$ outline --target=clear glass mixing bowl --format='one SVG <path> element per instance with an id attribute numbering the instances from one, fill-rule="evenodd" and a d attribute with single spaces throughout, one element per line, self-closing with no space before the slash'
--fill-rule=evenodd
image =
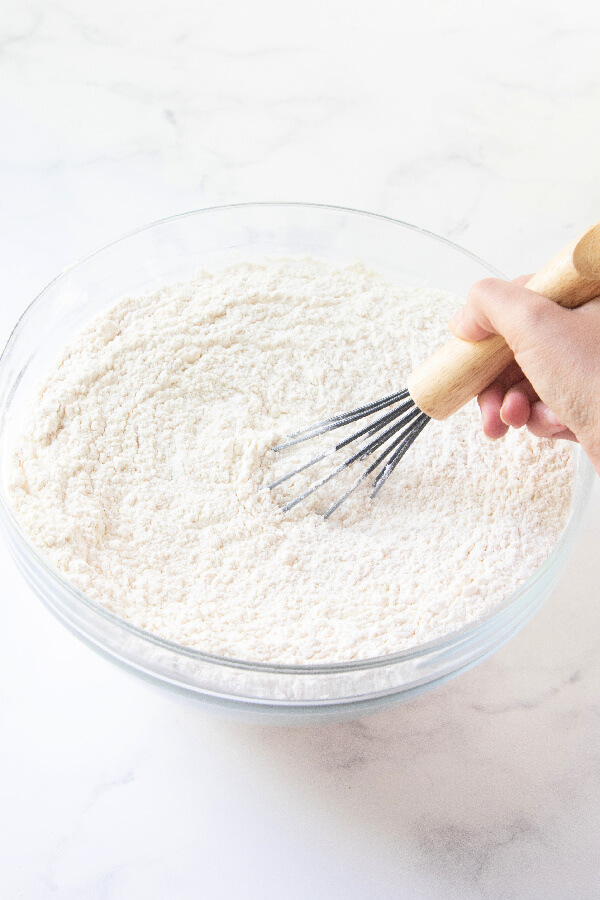
<path id="1" fill-rule="evenodd" d="M 408 224 L 382 216 L 330 206 L 293 203 L 260 203 L 228 206 L 196 211 L 156 222 L 106 246 L 63 272 L 42 291 L 19 320 L 0 359 L 0 527 L 14 560 L 29 585 L 52 612 L 82 640 L 108 658 L 153 683 L 251 719 L 286 722 L 354 716 L 426 690 L 483 660 L 516 633 L 550 594 L 572 548 L 591 489 L 594 469 L 582 453 L 578 458 L 571 515 L 563 533 L 550 555 L 536 573 L 488 616 L 445 638 L 382 658 L 325 665 L 274 665 L 220 658 L 161 639 L 127 623 L 83 594 L 48 564 L 23 531 L 12 512 L 7 497 L 7 463 L 37 381 L 63 346 L 87 321 L 127 293 L 138 292 L 191 276 L 200 265 L 256 255 L 310 254 L 339 263 L 360 261 L 402 283 L 442 288 L 463 296 L 474 281 L 498 272 L 451 242 Z"/>

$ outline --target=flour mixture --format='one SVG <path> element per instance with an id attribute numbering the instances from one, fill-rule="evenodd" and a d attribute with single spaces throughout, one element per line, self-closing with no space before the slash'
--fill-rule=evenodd
<path id="1" fill-rule="evenodd" d="M 399 288 L 358 266 L 339 269 L 309 258 L 240 263 L 143 296 L 128 297 L 93 322 L 69 347 L 44 384 L 27 431 L 15 453 L 11 495 L 17 518 L 48 560 L 77 587 L 121 617 L 157 635 L 219 655 L 254 660 L 293 663 L 351 660 L 387 654 L 445 635 L 493 609 L 535 571 L 555 543 L 568 517 L 573 472 L 569 447 L 552 445 L 519 431 L 494 444 L 483 436 L 475 403 L 443 423 L 431 422 L 374 501 L 360 489 L 326 522 L 320 515 L 349 482 L 339 478 L 284 516 L 279 507 L 318 474 L 312 470 L 270 494 L 264 486 L 319 449 L 315 443 L 278 455 L 270 449 L 291 430 L 403 388 L 410 370 L 448 336 L 447 321 L 461 300 L 442 292 Z"/>

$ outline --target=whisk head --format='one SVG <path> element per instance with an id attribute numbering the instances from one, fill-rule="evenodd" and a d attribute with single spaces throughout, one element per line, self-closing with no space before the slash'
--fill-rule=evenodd
<path id="1" fill-rule="evenodd" d="M 284 512 L 291 509 L 350 466 L 381 450 L 374 461 L 366 468 L 348 490 L 343 493 L 327 511 L 323 517 L 328 518 L 372 473 L 376 472 L 371 489 L 371 497 L 375 496 L 431 418 L 421 411 L 410 397 L 407 389 L 373 402 L 318 422 L 307 428 L 289 435 L 285 441 L 275 447 L 274 451 L 281 451 L 364 418 L 369 417 L 385 409 L 385 413 L 360 429 L 268 485 L 268 489 L 272 490 L 296 475 L 362 438 L 363 442 L 355 452 L 282 507 Z"/>

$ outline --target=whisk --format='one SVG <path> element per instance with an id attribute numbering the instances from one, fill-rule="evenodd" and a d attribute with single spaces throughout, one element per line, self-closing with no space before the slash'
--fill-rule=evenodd
<path id="1" fill-rule="evenodd" d="M 405 389 L 347 412 L 337 414 L 292 434 L 273 449 L 278 452 L 379 413 L 377 417 L 350 435 L 268 485 L 271 490 L 342 449 L 354 445 L 352 454 L 315 481 L 305 490 L 282 507 L 284 512 L 294 507 L 347 468 L 370 457 L 375 457 L 352 484 L 325 513 L 324 518 L 331 516 L 354 491 L 372 475 L 371 497 L 376 495 L 431 419 L 444 420 L 460 409 L 491 383 L 513 359 L 512 351 L 500 335 L 492 335 L 476 344 L 454 337 L 411 373 Z M 527 282 L 526 287 L 568 308 L 575 308 L 600 294 L 600 221 L 565 247 Z"/>

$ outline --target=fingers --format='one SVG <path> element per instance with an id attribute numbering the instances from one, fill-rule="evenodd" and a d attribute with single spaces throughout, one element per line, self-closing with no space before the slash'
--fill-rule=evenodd
<path id="1" fill-rule="evenodd" d="M 560 423 L 555 415 L 543 402 L 539 400 L 532 404 L 530 416 L 527 425 L 529 431 L 537 437 L 546 438 L 557 438 L 578 441 L 574 433 Z"/>
<path id="2" fill-rule="evenodd" d="M 493 333 L 501 333 L 515 354 L 524 349 L 533 341 L 539 342 L 545 334 L 555 336 L 558 325 L 562 323 L 567 312 L 551 301 L 515 282 L 510 282 L 489 278 L 476 283 L 469 292 L 467 303 L 451 320 L 450 327 L 456 336 L 466 340 L 477 341 Z"/>
<path id="3" fill-rule="evenodd" d="M 461 339 L 473 342 L 481 341 L 493 333 L 487 320 L 483 320 L 479 312 L 472 307 L 468 305 L 463 307 L 454 314 L 450 320 L 449 327 L 453 334 Z"/>
<path id="4" fill-rule="evenodd" d="M 504 390 L 496 381 L 479 395 L 478 400 L 481 412 L 483 429 L 487 437 L 494 440 L 504 437 L 510 428 L 501 418 L 500 412 L 504 398 Z"/>
<path id="5" fill-rule="evenodd" d="M 534 275 L 530 274 L 528 275 L 524 275 L 518 276 L 511 280 L 511 283 L 519 286 L 525 286 L 528 282 Z"/>
<path id="6" fill-rule="evenodd" d="M 483 429 L 488 438 L 496 440 L 505 436 L 510 427 L 520 428 L 526 425 L 530 433 L 540 438 L 555 439 L 563 439 L 577 441 L 575 434 L 559 422 L 554 413 L 538 399 L 528 382 L 520 382 L 505 393 L 501 385 L 496 381 L 480 394 L 478 401 L 481 410 Z"/>
<path id="7" fill-rule="evenodd" d="M 467 305 L 455 313 L 452 317 L 449 323 L 450 330 L 458 337 L 475 342 L 481 340 L 495 332 L 488 321 L 482 319 L 479 311 L 467 302 Z M 512 284 L 519 286 L 524 286 L 530 279 L 532 275 L 522 275 L 512 280 Z"/>
<path id="8" fill-rule="evenodd" d="M 490 278 L 476 283 L 469 292 L 467 303 L 451 320 L 450 326 L 456 337 L 477 342 L 492 334 L 502 334 L 516 359 L 479 397 L 484 433 L 493 439 L 503 437 L 510 427 L 521 428 L 525 426 L 537 437 L 580 440 L 586 449 L 591 446 L 594 460 L 600 418 L 600 384 L 598 348 L 600 344 L 600 297 L 575 310 L 566 309 L 526 287 L 530 277 L 523 276 L 512 283 Z"/>
<path id="9" fill-rule="evenodd" d="M 481 412 L 484 433 L 491 439 L 495 440 L 505 436 L 510 427 L 519 428 L 526 426 L 531 433 L 538 437 L 577 440 L 573 432 L 564 426 L 555 415 L 539 398 L 534 389 L 515 362 L 508 366 L 492 384 L 479 395 L 478 400 Z"/>
<path id="10" fill-rule="evenodd" d="M 505 394 L 500 412 L 500 416 L 503 422 L 507 425 L 516 428 L 520 428 L 524 426 L 528 423 L 530 417 L 532 406 L 539 398 L 533 387 L 527 379 L 523 378 L 510 388 Z"/>
<path id="11" fill-rule="evenodd" d="M 521 404 L 518 398 L 518 386 L 525 381 L 523 374 L 517 363 L 513 362 L 502 372 L 492 384 L 479 395 L 478 401 L 481 411 L 484 430 L 485 434 L 492 439 L 498 439 L 506 434 L 509 426 L 520 427 L 526 423 L 527 419 L 518 424 L 514 424 L 523 417 L 524 413 L 520 411 Z M 507 396 L 509 399 L 507 416 L 505 406 Z M 527 400 L 527 418 L 529 413 L 529 404 Z"/>

